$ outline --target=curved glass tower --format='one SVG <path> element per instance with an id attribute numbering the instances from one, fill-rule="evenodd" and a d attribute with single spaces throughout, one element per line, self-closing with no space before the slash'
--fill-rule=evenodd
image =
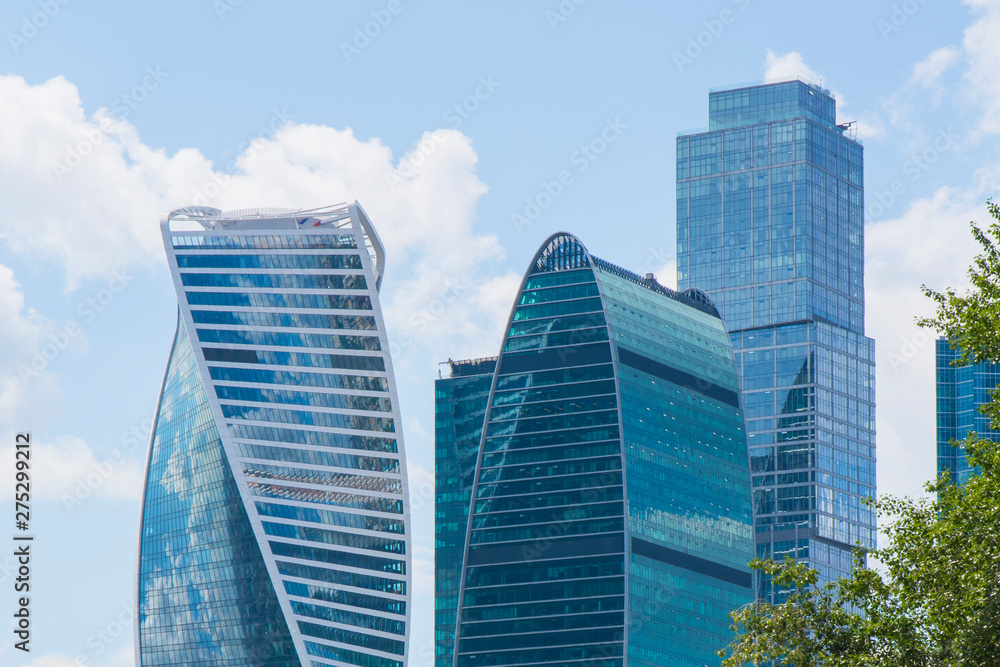
<path id="1" fill-rule="evenodd" d="M 456 630 L 455 667 L 526 665 L 606 667 L 719 664 L 714 652 L 730 641 L 728 612 L 754 599 L 748 562 L 754 554 L 748 453 L 736 371 L 728 335 L 711 302 L 699 292 L 677 293 L 595 257 L 572 235 L 558 233 L 547 241 L 530 264 L 511 313 L 493 379 L 472 490 Z"/>
<path id="2" fill-rule="evenodd" d="M 362 208 L 357 203 L 307 211 L 223 211 L 199 206 L 171 212 L 161 226 L 180 306 L 178 326 L 156 412 L 145 483 L 138 555 L 136 648 L 138 665 L 313 667 L 341 665 L 404 667 L 407 655 L 410 539 L 405 464 L 396 391 L 378 294 L 384 263 L 382 246 Z"/>

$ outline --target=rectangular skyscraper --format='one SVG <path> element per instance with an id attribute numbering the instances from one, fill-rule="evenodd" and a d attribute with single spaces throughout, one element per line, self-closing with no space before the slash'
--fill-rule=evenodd
<path id="1" fill-rule="evenodd" d="M 826 89 L 797 80 L 716 90 L 709 94 L 709 130 L 681 134 L 677 140 L 677 244 L 679 289 L 701 288 L 713 298 L 730 332 L 741 378 L 753 472 L 757 554 L 781 559 L 787 554 L 809 563 L 825 577 L 835 577 L 849 570 L 852 548 L 875 546 L 875 517 L 860 501 L 875 494 L 874 341 L 864 336 L 863 229 L 863 147 L 835 123 L 835 101 Z"/>
<path id="2" fill-rule="evenodd" d="M 983 438 L 1000 441 L 1000 432 L 990 429 L 990 419 L 979 412 L 979 408 L 990 401 L 1000 379 L 1000 364 L 984 363 L 955 367 L 950 364 L 959 357 L 959 351 L 951 348 L 947 340 L 942 338 L 936 341 L 937 421 L 937 474 L 948 471 L 952 481 L 963 484 L 973 472 L 966 459 L 964 448 L 951 445 L 950 440 L 963 440 L 972 432 Z"/>
<path id="3" fill-rule="evenodd" d="M 497 359 L 493 357 L 473 360 L 449 361 L 449 376 L 437 379 L 435 386 L 435 667 L 452 667 L 457 605 L 469 510 L 469 501 L 489 395 Z"/>

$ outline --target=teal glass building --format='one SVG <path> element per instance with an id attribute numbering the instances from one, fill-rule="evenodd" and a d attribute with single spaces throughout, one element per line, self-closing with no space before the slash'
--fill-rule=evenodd
<path id="1" fill-rule="evenodd" d="M 963 447 L 951 444 L 952 440 L 962 441 L 972 432 L 985 439 L 1000 442 L 1000 432 L 991 428 L 989 418 L 980 413 L 980 407 L 992 401 L 992 394 L 1000 383 L 1000 364 L 984 362 L 956 367 L 951 364 L 960 357 L 959 351 L 951 348 L 947 339 L 941 338 L 936 341 L 937 444 L 937 471 L 939 475 L 947 471 L 953 482 L 964 484 L 976 469 L 969 466 Z"/>
<path id="2" fill-rule="evenodd" d="M 178 324 L 156 410 L 144 488 L 137 559 L 135 646 L 138 666 L 244 667 L 404 667 L 407 658 L 410 543 L 406 470 L 396 391 L 378 294 L 384 267 L 383 247 L 362 208 L 356 203 L 306 211 L 253 209 L 228 213 L 200 206 L 170 212 L 160 225 L 179 303 Z"/>
<path id="3" fill-rule="evenodd" d="M 714 90 L 709 94 L 709 128 L 677 137 L 677 248 L 679 289 L 700 288 L 710 295 L 730 332 L 742 386 L 753 475 L 757 552 L 761 557 L 794 557 L 819 570 L 824 580 L 850 572 L 853 549 L 875 547 L 875 516 L 861 501 L 875 495 L 874 343 L 864 331 L 863 145 L 850 137 L 849 125 L 837 125 L 835 100 L 826 89 L 797 80 Z"/>
<path id="4" fill-rule="evenodd" d="M 752 510 L 747 448 L 737 375 L 727 332 L 711 302 L 698 290 L 679 293 L 593 256 L 575 237 L 562 233 L 548 239 L 530 263 L 515 300 L 491 382 L 471 493 L 456 625 L 455 667 L 534 665 L 589 667 L 652 667 L 719 664 L 715 652 L 730 641 L 728 612 L 753 600 L 752 577 L 746 565 L 753 555 Z"/>
<path id="5" fill-rule="evenodd" d="M 449 374 L 435 381 L 435 667 L 452 667 L 458 596 L 468 521 L 469 501 L 487 405 L 497 359 L 492 358 L 447 362 Z"/>

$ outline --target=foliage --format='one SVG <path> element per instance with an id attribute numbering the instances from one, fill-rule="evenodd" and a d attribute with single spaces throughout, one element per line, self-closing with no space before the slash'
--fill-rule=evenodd
<path id="1" fill-rule="evenodd" d="M 880 517 L 893 518 L 887 530 L 888 545 L 870 554 L 881 562 L 880 571 L 865 568 L 859 555 L 851 576 L 817 586 L 817 572 L 795 562 L 754 561 L 751 566 L 772 578 L 775 585 L 792 591 L 784 603 L 755 602 L 732 613 L 737 638 L 721 653 L 724 667 L 763 664 L 773 660 L 776 665 L 800 667 L 981 667 L 997 665 L 1000 642 L 1000 445 L 972 436 L 966 443 L 968 457 L 979 470 L 964 486 L 952 485 L 946 475 L 926 488 L 937 497 L 924 499 L 885 497 L 873 503 Z"/>

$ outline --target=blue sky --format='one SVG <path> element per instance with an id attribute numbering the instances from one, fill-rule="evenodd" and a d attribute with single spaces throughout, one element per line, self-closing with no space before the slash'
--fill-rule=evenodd
<path id="1" fill-rule="evenodd" d="M 536 247 L 554 230 L 575 232 L 595 254 L 636 271 L 654 271 L 665 284 L 674 283 L 674 145 L 676 132 L 706 126 L 709 88 L 792 75 L 803 76 L 836 92 L 840 121 L 857 120 L 866 155 L 868 334 L 877 340 L 879 492 L 917 493 L 934 471 L 933 346 L 912 320 L 928 309 L 919 284 L 961 287 L 974 250 L 966 223 L 986 219 L 984 201 L 1000 191 L 1000 3 L 995 0 L 812 3 L 752 0 L 679 3 L 556 0 L 464 3 L 397 0 L 350 3 L 183 0 L 158 5 L 115 1 L 11 0 L 0 5 L 0 453 L 11 471 L 13 433 L 30 430 L 35 440 L 33 650 L 27 658 L 0 644 L 0 666 L 132 665 L 131 615 L 139 502 L 149 427 L 174 327 L 176 298 L 166 270 L 157 222 L 166 211 L 196 202 L 228 209 L 255 206 L 314 206 L 358 198 L 389 247 L 383 299 L 399 382 L 413 494 L 416 557 L 412 664 L 429 666 L 433 603 L 433 380 L 444 359 L 494 355 L 518 280 Z M 9 557 L 0 556 L 0 613 L 13 612 Z M 0 470 L 0 509 L 13 512 L 10 474 Z"/>

